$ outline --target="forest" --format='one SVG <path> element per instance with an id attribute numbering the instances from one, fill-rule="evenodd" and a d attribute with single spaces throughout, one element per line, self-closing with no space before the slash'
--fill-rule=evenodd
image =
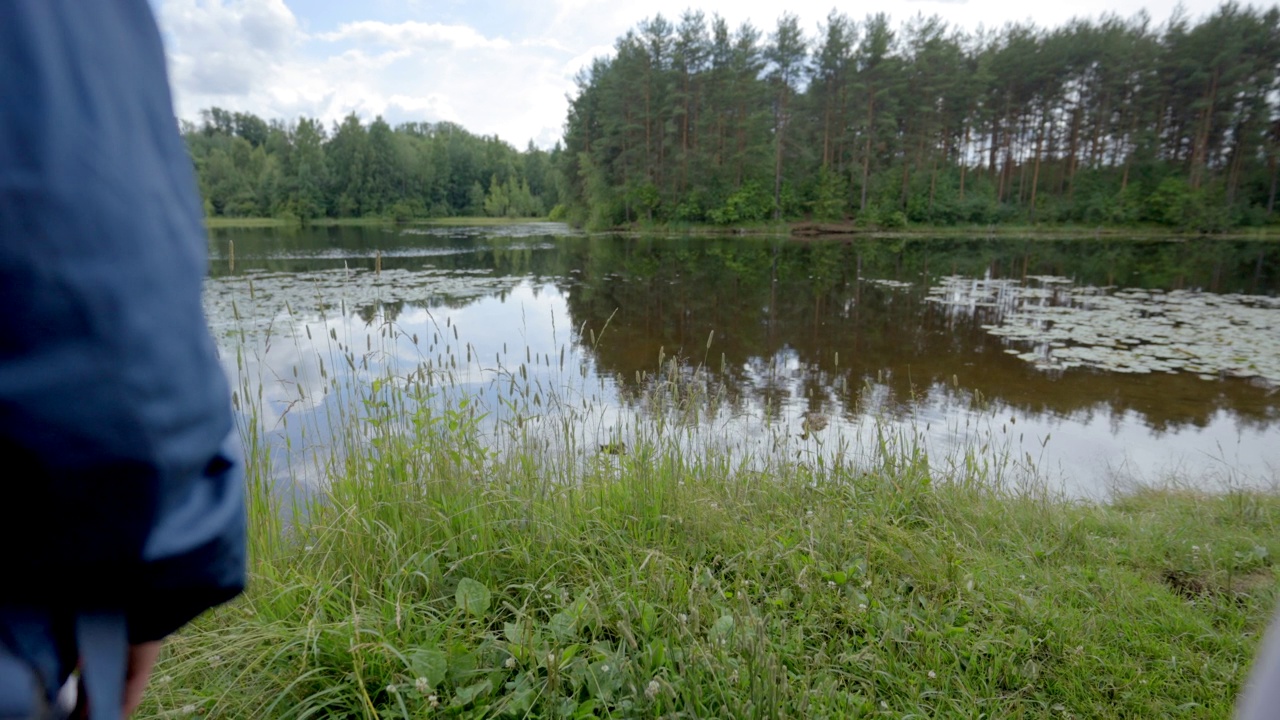
<path id="1" fill-rule="evenodd" d="M 570 218 L 600 228 L 635 221 L 737 223 L 776 219 L 852 220 L 869 225 L 1041 222 L 1121 225 L 1150 224 L 1204 232 L 1276 222 L 1277 159 L 1280 154 L 1280 12 L 1225 4 L 1209 16 L 1194 21 L 1180 12 L 1158 27 L 1148 17 L 1081 19 L 1051 30 L 1021 23 L 971 33 L 919 15 L 896 27 L 884 13 L 858 20 L 833 11 L 812 36 L 788 13 L 767 33 L 748 24 L 731 30 L 724 19 L 689 10 L 675 24 L 658 15 L 618 38 L 613 53 L 580 72 L 567 121 L 561 167 Z"/>
<path id="2" fill-rule="evenodd" d="M 383 217 L 397 220 L 458 215 L 508 217 L 544 216 L 558 201 L 556 175 L 550 154 L 530 145 L 523 153 L 494 136 L 477 136 L 452 123 L 407 123 L 393 128 L 380 117 L 365 125 L 354 113 L 327 129 L 319 120 L 304 118 L 288 124 L 279 120 L 266 121 L 256 115 L 215 108 L 203 111 L 200 123 L 182 122 L 182 133 L 195 165 L 208 217 L 276 217 L 298 219 Z"/>
<path id="3" fill-rule="evenodd" d="M 407 123 L 393 128 L 379 116 L 367 124 L 354 114 L 329 127 L 309 117 L 287 122 L 213 107 L 182 127 L 210 216 L 243 217 L 412 219 L 447 216 L 546 217 L 598 229 L 636 223 L 739 224 L 777 220 L 845 221 L 876 228 L 1010 223 L 1164 227 L 1192 233 L 1275 224 L 1280 152 L 1280 9 L 1261 10 L 1229 3 L 1200 19 L 1178 13 L 1160 26 L 1147 17 L 1080 19 L 1051 30 L 1024 23 L 970 32 L 921 15 L 895 27 L 883 12 L 858 20 L 834 11 L 811 34 L 789 13 L 769 32 L 690 10 L 673 23 L 660 15 L 642 22 L 577 76 L 562 141 L 548 152 L 531 145 L 521 152 L 495 136 L 478 136 L 453 123 Z"/>

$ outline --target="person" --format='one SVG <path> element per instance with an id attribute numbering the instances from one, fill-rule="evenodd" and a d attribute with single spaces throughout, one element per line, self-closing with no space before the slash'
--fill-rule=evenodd
<path id="1" fill-rule="evenodd" d="M 202 308 L 201 287 L 207 267 L 207 242 L 192 164 L 177 130 L 160 34 L 147 0 L 6 0 L 0 3 L 0 455 L 6 466 L 0 518 L 0 718 L 49 717 L 59 690 L 78 667 L 82 703 L 93 720 L 112 720 L 136 708 L 162 639 L 202 612 L 241 593 L 245 582 L 245 519 L 243 477 L 234 439 L 229 390 Z"/>

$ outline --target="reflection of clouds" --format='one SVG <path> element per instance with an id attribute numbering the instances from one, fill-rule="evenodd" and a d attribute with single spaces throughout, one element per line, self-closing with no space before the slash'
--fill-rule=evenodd
<path id="1" fill-rule="evenodd" d="M 308 317 L 283 313 L 256 322 L 257 333 L 220 333 L 225 368 L 233 383 L 243 413 L 252 409 L 262 427 L 282 445 L 287 443 L 301 454 L 317 450 L 305 436 L 325 438 L 329 420 L 360 412 L 351 406 L 353 387 L 389 377 L 403 381 L 411 374 L 425 373 L 439 389 L 442 403 L 465 397 L 479 402 L 491 416 L 490 428 L 513 415 L 512 394 L 526 393 L 523 403 L 537 402 L 538 418 L 554 403 L 600 404 L 599 420 L 612 419 L 618 414 L 611 384 L 578 370 L 591 364 L 570 341 L 568 312 L 562 295 L 553 287 L 524 282 L 499 297 L 483 297 L 458 307 L 403 305 L 390 321 L 386 305 L 376 305 L 371 313 L 352 310 Z M 597 427 L 595 435 L 609 434 Z"/>
<path id="2" fill-rule="evenodd" d="M 940 293 L 952 302 L 922 305 L 923 289 L 880 282 L 857 283 L 857 301 L 834 294 L 823 325 L 810 298 L 779 298 L 763 322 L 750 306 L 708 341 L 698 291 L 660 274 L 650 288 L 625 295 L 618 289 L 642 285 L 635 276 L 610 272 L 591 279 L 548 262 L 541 274 L 562 279 L 563 289 L 536 279 L 524 264 L 502 276 L 480 268 L 371 271 L 360 268 L 231 276 L 214 280 L 206 297 L 234 377 L 237 346 L 242 352 L 239 393 L 260 403 L 261 420 L 279 449 L 287 446 L 293 456 L 276 458 L 281 467 L 304 479 L 321 476 L 330 426 L 363 411 L 353 384 L 393 376 L 401 384 L 420 371 L 430 373 L 442 407 L 466 398 L 487 414 L 481 426 L 487 446 L 498 452 L 536 451 L 567 480 L 585 463 L 601 462 L 599 446 L 617 442 L 634 445 L 663 428 L 662 444 L 697 458 L 715 448 L 762 472 L 795 459 L 814 467 L 840 459 L 876 469 L 895 453 L 914 454 L 940 477 L 969 478 L 976 468 L 1007 482 L 1022 482 L 1034 473 L 1077 495 L 1103 495 L 1106 479 L 1118 473 L 1220 473 L 1225 455 L 1235 477 L 1273 477 L 1275 403 L 1242 401 L 1239 383 L 1203 383 L 1191 375 L 1144 385 L 1080 368 L 1050 380 L 1000 351 L 1000 340 L 988 337 L 975 324 L 1078 301 L 1070 289 L 1051 283 L 1036 294 L 1010 281 L 968 280 L 964 291 Z M 657 375 L 659 348 L 684 356 L 676 371 Z M 662 292 L 657 309 L 647 312 L 641 303 Z M 584 309 L 582 297 L 607 296 Z M 597 347 L 587 327 L 604 336 Z M 542 245 L 518 250 L 556 251 Z"/>
<path id="3" fill-rule="evenodd" d="M 1208 485 L 1210 489 L 1222 482 L 1268 487 L 1280 482 L 1280 444 L 1275 443 L 1274 430 L 1241 426 L 1229 411 L 1217 410 L 1204 427 L 1185 426 L 1160 433 L 1147 427 L 1133 411 L 1115 415 L 1101 407 L 1098 412 L 1084 411 L 1065 418 L 1032 415 L 1018 418 L 1022 451 L 1044 456 L 1039 463 L 1045 472 L 1065 478 L 1072 493 L 1102 498 L 1112 487 L 1112 483 L 1128 481 L 1157 483 L 1181 478 Z M 1041 450 L 1039 439 L 1048 438 Z"/>

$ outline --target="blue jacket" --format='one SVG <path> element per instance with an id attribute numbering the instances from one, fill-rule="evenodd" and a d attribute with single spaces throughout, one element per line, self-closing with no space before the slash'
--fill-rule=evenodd
<path id="1" fill-rule="evenodd" d="M 179 135 L 169 93 L 162 42 L 146 0 L 3 0 L 0 4 L 0 463 L 0 553 L 0 619 L 5 608 L 42 608 L 71 614 L 87 609 L 123 612 L 131 641 L 157 639 L 243 589 L 245 558 L 243 483 L 233 445 L 229 389 L 202 311 L 201 288 L 207 265 L 207 245 L 192 165 Z"/>

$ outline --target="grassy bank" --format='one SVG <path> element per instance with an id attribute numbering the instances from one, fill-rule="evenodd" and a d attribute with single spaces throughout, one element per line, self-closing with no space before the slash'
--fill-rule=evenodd
<path id="1" fill-rule="evenodd" d="M 199 620 L 168 643 L 142 717 L 199 713 L 209 718 L 630 717 L 746 718 L 965 717 L 1228 717 L 1276 595 L 1271 560 L 1279 550 L 1280 497 L 1247 492 L 1137 491 L 1102 506 L 1000 487 L 979 453 L 940 474 L 913 445 L 884 438 L 881 454 L 861 462 L 779 452 L 762 467 L 713 448 L 691 454 L 678 439 L 704 396 L 668 395 L 675 416 L 658 412 L 620 444 L 586 447 L 567 429 L 575 416 L 537 409 L 561 404 L 526 384 L 494 431 L 480 408 L 439 379 L 447 364 L 332 389 L 343 401 L 328 415 L 321 438 L 334 453 L 315 463 L 329 489 L 323 501 L 283 508 L 268 493 L 270 454 L 254 408 L 245 426 L 252 494 L 253 583 L 247 596 Z M 522 365 L 501 379 L 515 386 L 526 376 Z M 282 510 L 304 519 L 282 529 Z"/>
<path id="2" fill-rule="evenodd" d="M 297 226 L 297 221 L 276 218 L 220 217 L 206 216 L 204 220 L 206 227 L 211 229 L 220 228 L 253 228 L 286 227 Z"/>

